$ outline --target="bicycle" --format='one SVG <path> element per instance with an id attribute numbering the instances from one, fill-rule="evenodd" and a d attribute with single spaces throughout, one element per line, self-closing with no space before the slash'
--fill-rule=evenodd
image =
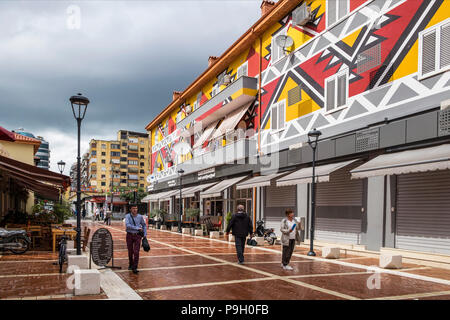
<path id="1" fill-rule="evenodd" d="M 62 273 L 63 264 L 67 261 L 67 240 L 68 238 L 65 233 L 66 231 L 60 227 L 57 228 L 60 229 L 64 230 L 62 237 L 59 243 L 58 259 L 58 263 L 54 263 L 54 265 L 58 264 L 59 266 L 59 273 Z"/>

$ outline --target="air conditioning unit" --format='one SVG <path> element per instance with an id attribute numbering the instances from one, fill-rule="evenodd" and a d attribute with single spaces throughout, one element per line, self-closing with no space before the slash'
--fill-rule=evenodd
<path id="1" fill-rule="evenodd" d="M 293 25 L 294 24 L 299 26 L 303 26 L 310 22 L 312 17 L 311 14 L 311 7 L 306 5 L 306 3 L 303 4 L 303 5 L 293 11 L 292 16 Z"/>
<path id="2" fill-rule="evenodd" d="M 450 108 L 450 99 L 448 100 L 441 101 L 441 110 L 445 110 Z"/>
<path id="3" fill-rule="evenodd" d="M 192 106 L 191 105 L 187 105 L 185 108 L 186 115 L 190 114 L 192 111 Z"/>

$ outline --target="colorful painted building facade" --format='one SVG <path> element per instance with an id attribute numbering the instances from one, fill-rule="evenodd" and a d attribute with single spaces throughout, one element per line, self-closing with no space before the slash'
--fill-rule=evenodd
<path id="1" fill-rule="evenodd" d="M 179 184 L 178 170 L 183 169 L 183 186 L 189 188 L 208 183 L 218 183 L 198 191 L 184 206 L 195 204 L 205 213 L 221 215 L 243 202 L 255 219 L 265 218 L 267 224 L 277 229 L 285 209 L 294 208 L 310 229 L 310 193 L 312 151 L 308 143 L 308 132 L 315 128 L 321 131 L 317 152 L 319 178 L 317 186 L 317 215 L 315 219 L 315 238 L 320 241 L 345 243 L 377 250 L 383 247 L 444 253 L 450 254 L 450 206 L 443 186 L 450 186 L 449 155 L 449 110 L 447 101 L 450 97 L 450 13 L 444 0 L 397 0 L 291 1 L 281 0 L 276 3 L 263 1 L 261 18 L 220 57 L 210 57 L 209 68 L 182 92 L 174 92 L 173 100 L 146 128 L 151 138 L 150 194 L 156 200 L 159 194 L 170 198 L 170 211 L 176 212 L 176 194 L 170 190 Z"/>

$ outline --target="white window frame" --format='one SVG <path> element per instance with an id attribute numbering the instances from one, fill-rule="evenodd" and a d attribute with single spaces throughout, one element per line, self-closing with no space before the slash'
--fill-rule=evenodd
<path id="1" fill-rule="evenodd" d="M 345 69 L 337 73 L 336 74 L 325 79 L 325 95 L 324 104 L 325 114 L 330 114 L 337 111 L 347 108 L 348 104 L 349 92 L 349 72 L 348 68 Z M 341 106 L 337 106 L 338 96 L 338 78 L 343 75 L 347 76 L 346 77 L 346 85 L 345 100 L 345 104 Z M 327 110 L 328 92 L 328 83 L 333 80 L 335 81 L 335 85 L 334 96 L 335 106 L 331 110 Z"/>
<path id="2" fill-rule="evenodd" d="M 438 74 L 446 71 L 450 70 L 450 65 L 445 67 L 440 67 L 441 59 L 441 30 L 443 26 L 450 24 L 450 18 L 449 18 L 435 25 L 420 32 L 418 36 L 419 43 L 418 66 L 418 79 L 421 80 Z M 437 33 L 436 34 L 435 61 L 435 70 L 426 74 L 423 74 L 423 66 L 422 62 L 423 54 L 423 37 L 433 32 Z"/>
<path id="3" fill-rule="evenodd" d="M 236 80 L 243 76 L 248 76 L 248 61 L 244 62 L 246 63 L 240 64 L 242 65 L 238 67 L 236 75 Z M 242 74 L 242 70 L 245 68 L 246 71 L 245 74 Z"/>
<path id="4" fill-rule="evenodd" d="M 275 133 L 284 130 L 286 127 L 286 100 L 283 100 L 276 103 L 272 104 L 270 111 L 270 119 L 271 123 L 270 128 L 271 132 Z M 276 108 L 277 116 L 277 125 L 274 129 L 273 113 L 275 108 Z M 282 113 L 284 113 L 283 117 L 280 117 L 280 106 L 283 106 L 284 112 Z M 279 126 L 280 122 L 280 118 L 281 119 L 283 120 L 283 126 Z"/>
<path id="5" fill-rule="evenodd" d="M 217 95 L 220 91 L 220 86 L 217 84 L 213 85 L 213 86 L 211 94 L 211 98 Z"/>
<path id="6" fill-rule="evenodd" d="M 335 15 L 336 20 L 330 24 L 329 24 L 328 20 L 329 14 L 329 9 L 328 2 L 331 0 L 327 0 L 326 7 L 326 11 L 325 15 L 326 21 L 326 29 L 327 29 L 337 24 L 351 13 L 350 8 L 350 0 L 334 0 L 332 1 L 336 1 L 337 6 L 336 7 L 336 17 Z M 339 18 L 340 15 L 338 2 L 340 1 L 346 1 L 347 3 L 347 12 L 344 14 Z"/>
<path id="7" fill-rule="evenodd" d="M 284 58 L 287 55 L 283 48 L 282 48 L 277 45 L 275 40 L 277 36 L 282 35 L 287 35 L 287 30 L 289 26 L 287 26 L 281 30 L 276 34 L 272 37 L 271 42 L 271 59 L 272 65 L 277 62 Z M 276 59 L 274 58 L 275 47 L 277 51 L 278 49 Z"/>

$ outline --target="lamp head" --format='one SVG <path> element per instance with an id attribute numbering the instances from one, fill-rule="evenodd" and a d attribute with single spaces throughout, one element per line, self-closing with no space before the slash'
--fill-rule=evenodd
<path id="1" fill-rule="evenodd" d="M 74 116 L 77 120 L 81 120 L 84 118 L 87 108 L 88 104 L 90 103 L 89 99 L 85 97 L 80 93 L 78 93 L 78 95 L 73 96 L 69 99 L 71 103 Z"/>
<path id="2" fill-rule="evenodd" d="M 60 161 L 57 163 L 59 171 L 62 173 L 64 170 L 66 162 L 65 164 L 65 162 L 61 160 L 62 161 Z"/>
<path id="3" fill-rule="evenodd" d="M 315 127 L 314 129 L 308 132 L 308 145 L 309 143 L 311 147 L 314 148 L 318 145 L 317 144 L 319 137 L 322 133 L 318 130 Z"/>

